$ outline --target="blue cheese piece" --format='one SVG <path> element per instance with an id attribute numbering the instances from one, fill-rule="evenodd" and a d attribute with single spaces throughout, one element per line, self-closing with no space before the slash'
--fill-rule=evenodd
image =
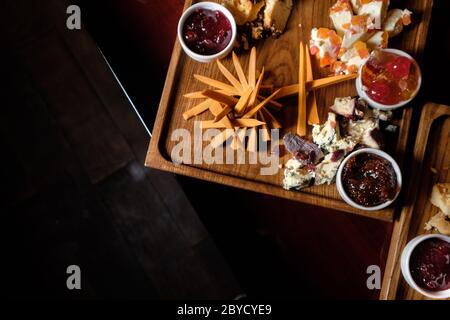
<path id="1" fill-rule="evenodd" d="M 341 163 L 344 157 L 341 157 L 339 160 L 335 161 L 332 160 L 333 154 L 329 153 L 320 164 L 316 166 L 315 175 L 315 185 L 327 184 L 329 185 L 335 181 L 336 174 Z"/>
<path id="2" fill-rule="evenodd" d="M 304 163 L 294 158 L 292 158 L 287 162 L 285 166 L 283 184 L 283 188 L 287 190 L 296 189 L 294 190 L 299 190 L 310 185 L 311 181 L 315 176 L 315 172 L 308 169 L 304 164 Z"/>
<path id="3" fill-rule="evenodd" d="M 341 139 L 339 139 L 334 141 L 328 146 L 327 151 L 331 153 L 339 150 L 343 150 L 346 153 L 352 151 L 359 141 L 354 140 L 352 136 L 348 136 Z"/>
<path id="4" fill-rule="evenodd" d="M 340 139 L 339 128 L 336 119 L 336 114 L 330 112 L 328 114 L 328 118 L 326 122 L 322 125 L 314 125 L 312 130 L 312 134 L 313 142 L 323 149 L 327 150 L 328 147 L 336 141 Z"/>
<path id="5" fill-rule="evenodd" d="M 339 126 L 336 120 L 336 114 L 331 112 L 328 115 L 328 120 L 322 125 L 314 125 L 312 131 L 313 142 L 323 149 L 330 153 L 339 150 L 343 150 L 346 152 L 351 151 L 355 147 L 358 142 L 354 140 L 352 136 L 341 138 L 339 130 Z"/>

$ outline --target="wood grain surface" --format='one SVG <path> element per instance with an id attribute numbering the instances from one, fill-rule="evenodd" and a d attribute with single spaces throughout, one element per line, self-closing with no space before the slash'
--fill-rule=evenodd
<path id="1" fill-rule="evenodd" d="M 260 175 L 260 165 L 209 165 L 205 164 L 195 165 L 188 164 L 174 165 L 170 157 L 172 148 L 177 144 L 170 139 L 173 130 L 183 128 L 193 132 L 194 120 L 184 121 L 182 113 L 195 105 L 199 101 L 185 99 L 182 94 L 205 89 L 204 85 L 193 79 L 195 73 L 223 80 L 216 65 L 197 63 L 186 56 L 177 41 L 174 49 L 151 141 L 146 160 L 146 165 L 155 168 L 231 186 L 273 195 L 314 205 L 334 208 L 338 210 L 367 216 L 392 222 L 395 207 L 369 213 L 350 207 L 341 200 L 334 185 L 326 186 L 316 186 L 304 189 L 300 192 L 286 191 L 281 187 L 283 174 L 282 168 L 274 175 Z M 259 71 L 264 66 L 268 76 L 264 82 L 280 86 L 292 84 L 298 81 L 298 44 L 300 40 L 308 43 L 311 27 L 332 27 L 328 15 L 328 10 L 334 1 L 330 0 L 323 1 L 305 0 L 296 2 L 285 32 L 279 39 L 269 39 L 259 42 L 257 47 L 258 53 L 257 67 Z M 419 60 L 425 46 L 433 0 L 421 0 L 412 3 L 408 1 L 393 1 L 391 7 L 406 7 L 413 11 L 414 22 L 389 45 L 407 51 Z M 414 107 L 413 103 L 397 112 L 395 119 L 400 128 L 397 135 L 388 138 L 389 142 L 388 150 L 402 166 L 409 131 L 410 123 Z M 322 120 L 336 97 L 356 94 L 353 81 L 316 91 L 320 115 Z M 296 99 L 282 101 L 285 105 L 281 111 L 275 115 L 284 126 L 284 132 L 295 132 L 296 118 Z M 313 60 L 315 78 L 328 75 L 328 70 L 320 70 Z M 241 52 L 239 56 L 246 68 L 249 54 Z M 227 57 L 223 62 L 226 67 L 231 68 L 231 58 Z M 199 115 L 198 120 L 211 119 L 210 114 Z M 284 155 L 279 162 L 283 163 L 288 160 L 288 155 Z M 185 3 L 185 9 L 193 2 L 189 0 Z"/>
<path id="2" fill-rule="evenodd" d="M 409 240 L 421 234 L 430 233 L 424 230 L 425 223 L 433 216 L 438 213 L 439 209 L 432 205 L 429 201 L 433 185 L 439 182 L 450 182 L 450 139 L 450 107 L 430 103 L 425 106 L 422 112 L 411 168 L 414 168 L 413 172 L 421 172 L 422 174 L 413 176 L 410 182 L 407 197 L 401 214 L 395 222 L 385 272 L 380 299 L 417 299 L 421 300 L 427 298 L 409 287 L 402 277 L 400 267 L 400 258 L 403 248 Z"/>

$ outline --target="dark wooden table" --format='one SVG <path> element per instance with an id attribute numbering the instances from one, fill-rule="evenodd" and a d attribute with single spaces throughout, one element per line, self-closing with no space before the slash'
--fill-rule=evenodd
<path id="1" fill-rule="evenodd" d="M 376 299 L 379 291 L 366 288 L 366 267 L 375 264 L 383 269 L 392 229 L 391 224 L 317 208 L 183 177 L 178 178 L 142 167 L 148 140 L 147 134 L 98 53 L 88 31 L 108 60 L 149 127 L 154 119 L 175 35 L 175 27 L 183 5 L 181 0 L 113 0 L 109 1 L 79 0 L 82 9 L 83 31 L 75 34 L 64 31 L 63 0 L 41 1 L 22 0 L 0 8 L 3 41 L 9 45 L 1 53 L 2 72 L 1 145 L 5 157 L 1 157 L 2 178 L 8 188 L 2 195 L 1 208 L 5 218 L 3 223 L 4 291 L 14 296 L 193 298 L 228 298 L 242 291 L 253 297 L 330 298 Z M 437 1 L 424 68 L 425 80 L 434 78 L 436 56 L 449 56 L 449 31 L 444 16 L 443 1 Z M 78 295 L 65 290 L 65 266 L 70 263 L 80 263 L 86 272 L 85 290 Z M 436 102 L 450 103 L 444 82 L 425 81 L 423 96 Z M 239 209 L 228 203 L 218 201 L 231 197 L 241 204 Z M 448 63 L 438 67 L 445 74 L 450 74 Z"/>

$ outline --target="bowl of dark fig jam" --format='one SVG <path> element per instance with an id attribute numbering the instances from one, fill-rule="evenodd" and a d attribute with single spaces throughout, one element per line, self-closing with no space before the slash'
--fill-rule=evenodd
<path id="1" fill-rule="evenodd" d="M 355 208 L 368 211 L 374 211 L 383 209 L 393 203 L 398 196 L 401 189 L 402 181 L 401 171 L 397 163 L 390 155 L 383 151 L 371 148 L 363 148 L 350 153 L 343 161 L 340 166 L 337 173 L 336 182 L 337 189 L 340 195 L 345 202 Z"/>
<path id="2" fill-rule="evenodd" d="M 402 252 L 401 259 L 401 271 L 407 283 L 414 289 L 420 293 L 430 298 L 443 299 L 450 298 L 450 237 L 439 234 L 428 234 L 419 236 L 409 241 Z"/>
<path id="3" fill-rule="evenodd" d="M 188 56 L 197 61 L 202 62 L 210 62 L 224 57 L 230 53 L 233 48 L 236 36 L 237 30 L 235 19 L 229 10 L 219 4 L 211 2 L 200 2 L 191 6 L 184 12 L 179 21 L 178 26 L 178 38 L 183 49 Z"/>
<path id="4" fill-rule="evenodd" d="M 403 51 L 395 49 L 384 49 L 373 51 L 366 62 L 360 68 L 358 77 L 356 80 L 356 86 L 358 94 L 368 102 L 370 106 L 383 110 L 393 110 L 401 107 L 409 103 L 417 94 L 420 88 L 422 79 L 419 65 L 410 55 Z"/>

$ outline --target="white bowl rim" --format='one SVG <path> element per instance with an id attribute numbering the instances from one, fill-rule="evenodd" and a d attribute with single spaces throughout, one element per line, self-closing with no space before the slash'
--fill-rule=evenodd
<path id="1" fill-rule="evenodd" d="M 336 184 L 338 192 L 343 200 L 348 204 L 353 207 L 361 210 L 368 211 L 375 211 L 380 210 L 389 206 L 396 200 L 400 193 L 402 185 L 402 176 L 400 168 L 397 163 L 389 154 L 384 151 L 378 149 L 372 148 L 363 148 L 354 151 L 347 155 L 340 165 L 336 177 Z M 350 198 L 345 191 L 342 182 L 342 172 L 345 165 L 351 158 L 360 153 L 371 153 L 379 156 L 390 162 L 393 167 L 397 177 L 397 182 L 399 189 L 397 193 L 393 199 L 385 202 L 376 206 L 369 207 L 363 206 L 357 203 Z"/>
<path id="2" fill-rule="evenodd" d="M 371 107 L 383 110 L 392 110 L 397 109 L 404 106 L 412 101 L 417 95 L 420 90 L 422 82 L 422 75 L 420 67 L 416 60 L 412 56 L 406 52 L 398 49 L 390 48 L 386 48 L 384 49 L 378 49 L 384 52 L 387 52 L 399 55 L 411 59 L 415 63 L 418 68 L 419 76 L 417 87 L 415 91 L 411 97 L 407 100 L 402 101 L 396 104 L 390 105 L 386 105 L 375 101 L 368 96 L 363 88 L 361 76 L 362 76 L 362 70 L 363 66 L 367 63 L 368 59 L 361 65 L 358 71 L 358 76 L 356 79 L 356 87 L 359 96 L 368 102 Z"/>
<path id="3" fill-rule="evenodd" d="M 181 45 L 184 51 L 191 57 L 195 60 L 203 62 L 208 61 L 212 61 L 216 59 L 221 58 L 224 53 L 229 51 L 233 48 L 237 33 L 237 27 L 236 22 L 231 12 L 226 8 L 218 3 L 207 1 L 203 1 L 192 5 L 185 10 L 181 16 L 179 20 L 177 28 L 178 38 Z M 199 54 L 189 49 L 189 48 L 185 43 L 182 36 L 183 32 L 183 27 L 186 20 L 191 14 L 195 10 L 199 8 L 202 8 L 221 11 L 227 18 L 230 22 L 232 31 L 232 36 L 229 43 L 224 49 L 217 53 L 212 55 L 205 55 Z"/>
<path id="4" fill-rule="evenodd" d="M 411 254 L 418 245 L 427 239 L 436 238 L 446 241 L 450 244 L 450 237 L 442 234 L 423 234 L 416 237 L 410 240 L 402 250 L 401 259 L 400 263 L 401 267 L 402 274 L 408 284 L 415 290 L 423 295 L 431 298 L 440 299 L 450 298 L 450 289 L 439 291 L 431 291 L 421 288 L 414 280 L 411 274 L 411 271 L 409 266 Z"/>

